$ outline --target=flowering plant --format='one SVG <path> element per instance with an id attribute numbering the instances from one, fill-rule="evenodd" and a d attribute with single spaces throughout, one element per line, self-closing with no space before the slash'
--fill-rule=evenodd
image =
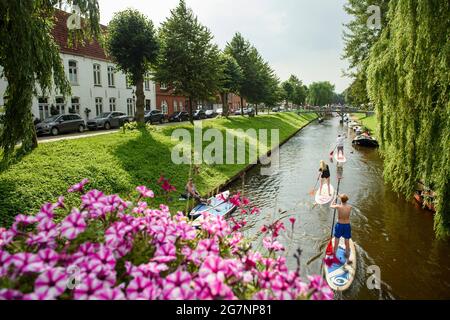
<path id="1" fill-rule="evenodd" d="M 281 249 L 274 236 L 266 240 L 265 245 L 271 252 L 271 257 L 263 257 L 259 252 L 253 252 L 240 233 L 233 230 L 224 218 L 211 216 L 203 222 L 199 230 L 195 229 L 182 212 L 172 216 L 167 206 L 161 205 L 159 209 L 151 209 L 145 199 L 153 198 L 153 192 L 145 187 L 137 187 L 137 203 L 126 201 L 115 195 L 107 195 L 98 190 L 82 191 L 89 181 L 84 181 L 68 190 L 81 193 L 81 202 L 79 208 L 67 209 L 61 196 L 56 203 L 45 204 L 36 215 L 18 215 L 10 229 L 0 228 L 0 299 L 53 300 L 57 299 L 96 300 L 137 300 L 252 299 L 331 299 L 333 295 L 320 276 L 310 277 L 308 283 L 302 281 L 298 271 L 288 271 L 285 257 L 276 257 L 275 252 Z M 65 218 L 58 222 L 56 217 L 63 214 Z"/>

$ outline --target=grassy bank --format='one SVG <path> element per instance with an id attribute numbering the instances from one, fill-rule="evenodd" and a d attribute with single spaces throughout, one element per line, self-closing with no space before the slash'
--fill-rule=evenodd
<path id="1" fill-rule="evenodd" d="M 359 122 L 364 126 L 369 129 L 372 134 L 376 135 L 377 133 L 377 120 L 376 115 L 374 115 L 367 117 L 366 114 L 362 113 L 358 113 L 360 114 L 353 114 L 354 121 L 355 120 Z"/>
<path id="2" fill-rule="evenodd" d="M 177 188 L 171 207 L 178 210 L 186 209 L 186 202 L 178 202 L 178 197 L 184 188 L 192 168 L 188 165 L 174 165 L 171 159 L 171 150 L 178 143 L 171 140 L 173 129 L 184 128 L 193 131 L 192 127 L 186 123 L 174 126 L 162 127 L 152 127 L 151 129 L 93 137 L 79 140 L 62 141 L 40 145 L 38 149 L 25 157 L 5 171 L 0 173 L 0 225 L 8 224 L 11 218 L 19 213 L 34 213 L 44 202 L 55 201 L 60 194 L 66 196 L 66 202 L 70 205 L 77 204 L 77 195 L 66 194 L 68 187 L 87 177 L 91 182 L 88 188 L 96 188 L 108 193 L 116 193 L 122 196 L 135 195 L 134 188 L 139 185 L 145 185 L 153 189 L 157 195 L 154 205 L 167 202 L 161 194 L 157 181 L 161 175 L 171 179 L 172 184 Z M 220 119 L 204 122 L 203 130 L 214 128 L 224 131 L 228 129 L 279 129 L 280 141 L 284 141 L 294 133 L 314 119 L 314 115 L 298 115 L 291 113 L 265 115 L 254 118 L 244 118 Z M 227 165 L 201 165 L 200 174 L 194 178 L 200 193 L 207 194 L 243 170 L 248 165 L 244 164 Z M 257 141 L 250 141 L 254 145 Z"/>

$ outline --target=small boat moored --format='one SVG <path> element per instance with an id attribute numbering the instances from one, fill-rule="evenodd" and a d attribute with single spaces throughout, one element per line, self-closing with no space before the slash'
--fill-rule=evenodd
<path id="1" fill-rule="evenodd" d="M 355 145 L 372 148 L 378 148 L 379 146 L 379 145 L 378 141 L 374 138 L 370 136 L 363 135 L 359 135 L 354 139 L 352 143 Z"/>
<path id="2" fill-rule="evenodd" d="M 190 213 L 190 217 L 195 220 L 203 215 L 203 213 L 209 213 L 215 215 L 226 216 L 232 213 L 236 208 L 229 200 L 230 196 L 230 191 L 226 191 L 219 194 L 214 197 L 208 199 L 207 203 L 202 203 L 196 206 Z"/>

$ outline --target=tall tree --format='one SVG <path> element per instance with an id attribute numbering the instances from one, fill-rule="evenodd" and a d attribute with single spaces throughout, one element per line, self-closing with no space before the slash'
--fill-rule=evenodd
<path id="1" fill-rule="evenodd" d="M 384 179 L 393 186 L 394 190 L 410 197 L 415 190 L 417 181 L 422 181 L 436 193 L 435 206 L 437 210 L 435 221 L 436 232 L 439 237 L 450 236 L 450 68 L 450 5 L 449 1 L 431 0 L 399 0 L 390 2 L 387 25 L 383 30 L 381 37 L 371 49 L 368 70 L 368 85 L 369 97 L 376 107 L 379 127 L 379 133 L 382 144 L 381 152 L 384 158 Z"/>
<path id="2" fill-rule="evenodd" d="M 72 29 L 70 35 L 70 40 L 73 45 L 83 39 L 90 39 L 100 36 L 99 17 L 99 8 L 96 0 L 56 0 L 54 1 L 0 1 L 0 64 L 3 69 L 2 74 L 7 80 L 6 98 L 4 121 L 4 129 L 1 134 L 0 141 L 0 146 L 3 150 L 5 160 L 11 156 L 18 142 L 22 142 L 22 150 L 27 151 L 37 147 L 37 139 L 31 110 L 33 95 L 49 92 L 55 88 L 63 95 L 69 95 L 71 88 L 65 74 L 63 65 L 58 46 L 53 39 L 52 33 L 57 6 L 65 4 L 71 5 L 76 4 L 79 9 L 79 13 L 82 23 L 79 29 Z"/>
<path id="3" fill-rule="evenodd" d="M 222 71 L 220 81 L 220 90 L 221 98 L 223 106 L 223 113 L 227 118 L 229 115 L 228 97 L 230 93 L 239 94 L 241 83 L 243 78 L 243 74 L 242 70 L 235 59 L 231 56 L 227 54 L 222 53 L 220 57 L 220 63 L 222 67 Z"/>
<path id="4" fill-rule="evenodd" d="M 213 37 L 210 31 L 198 21 L 198 19 L 190 8 L 187 8 L 185 1 L 181 0 L 179 4 L 175 9 L 171 11 L 171 15 L 162 25 L 159 31 L 160 49 L 155 77 L 157 81 L 170 85 L 177 93 L 187 96 L 189 99 L 189 107 L 190 119 L 193 124 L 193 105 L 194 101 L 206 100 L 219 91 L 221 71 L 221 66 L 219 61 L 220 53 L 217 45 L 213 43 Z"/>
<path id="5" fill-rule="evenodd" d="M 152 21 L 136 10 L 128 9 L 124 11 L 116 13 L 109 25 L 106 46 L 107 51 L 120 70 L 126 74 L 136 88 L 136 118 L 138 123 L 144 123 L 145 112 L 144 107 L 145 103 L 144 84 L 145 74 L 155 65 L 158 54 L 159 47 L 154 27 Z"/>
<path id="6" fill-rule="evenodd" d="M 316 82 L 311 84 L 308 89 L 308 103 L 315 106 L 324 106 L 333 103 L 334 97 L 334 92 L 335 86 L 330 83 L 331 82 L 325 81 L 327 82 Z"/>
<path id="7" fill-rule="evenodd" d="M 227 45 L 224 52 L 234 57 L 242 70 L 243 76 L 240 86 L 239 92 L 241 99 L 241 111 L 243 116 L 244 103 L 243 105 L 244 98 L 250 101 L 256 96 L 256 90 L 257 86 L 255 85 L 258 81 L 258 76 L 257 53 L 248 40 L 245 39 L 240 33 L 236 33 L 231 41 Z"/>

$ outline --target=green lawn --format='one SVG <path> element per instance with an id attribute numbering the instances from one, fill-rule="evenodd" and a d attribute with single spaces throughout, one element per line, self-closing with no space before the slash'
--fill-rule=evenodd
<path id="1" fill-rule="evenodd" d="M 376 135 L 377 133 L 377 120 L 376 115 L 374 115 L 367 117 L 366 114 L 362 113 L 358 113 L 360 114 L 354 114 L 352 115 L 356 118 L 354 119 L 359 122 L 364 126 L 369 129 L 371 133 Z"/>
<path id="2" fill-rule="evenodd" d="M 178 201 L 179 194 L 183 191 L 189 175 L 190 165 L 174 165 L 171 160 L 171 150 L 177 144 L 171 140 L 171 132 L 177 128 L 185 128 L 192 131 L 192 127 L 188 123 L 174 126 L 162 127 L 151 127 L 150 129 L 75 140 L 62 141 L 40 145 L 38 149 L 23 158 L 4 172 L 0 172 L 0 225 L 10 224 L 12 217 L 20 213 L 35 213 L 43 203 L 56 200 L 59 195 L 65 195 L 68 205 L 78 205 L 78 195 L 67 194 L 68 187 L 87 177 L 91 182 L 88 188 L 95 188 L 108 193 L 116 193 L 124 197 L 136 195 L 134 188 L 139 185 L 145 185 L 153 189 L 157 195 L 154 205 L 167 202 L 162 196 L 157 181 L 161 175 L 168 177 L 180 192 L 174 193 L 174 200 L 170 205 L 176 210 L 186 210 L 186 203 Z M 271 115 L 264 115 L 253 118 L 242 118 L 220 119 L 204 122 L 204 130 L 209 128 L 226 129 L 280 129 L 280 141 L 286 140 L 291 135 L 314 119 L 314 115 L 297 115 L 293 113 Z M 244 169 L 248 165 L 201 165 L 199 176 L 195 176 L 195 182 L 201 194 L 208 194 L 217 188 Z"/>

